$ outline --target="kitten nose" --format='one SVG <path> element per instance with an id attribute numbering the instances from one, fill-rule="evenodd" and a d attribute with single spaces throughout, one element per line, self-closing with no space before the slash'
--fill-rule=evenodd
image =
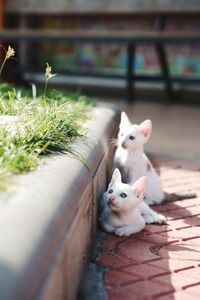
<path id="1" fill-rule="evenodd" d="M 108 203 L 111 204 L 115 199 L 115 197 L 114 196 L 110 196 L 108 199 Z"/>
<path id="2" fill-rule="evenodd" d="M 126 149 L 126 142 L 124 142 L 126 141 L 122 142 L 121 146 L 125 149 Z"/>

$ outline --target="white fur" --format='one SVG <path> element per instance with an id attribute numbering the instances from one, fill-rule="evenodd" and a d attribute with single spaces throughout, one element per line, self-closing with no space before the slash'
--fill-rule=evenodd
<path id="1" fill-rule="evenodd" d="M 161 224 L 166 222 L 166 218 L 163 215 L 156 212 L 150 208 L 148 204 L 147 204 L 143 201 L 142 201 L 139 208 L 140 212 L 142 215 L 144 219 L 146 224 L 158 223 Z"/>
<path id="2" fill-rule="evenodd" d="M 162 223 L 164 217 L 158 214 L 151 209 L 150 209 L 148 205 L 143 202 L 144 195 L 146 191 L 147 187 L 147 181 L 146 177 L 142 177 L 133 184 L 126 184 L 122 183 L 121 175 L 119 170 L 115 169 L 112 176 L 107 192 L 103 196 L 101 200 L 101 214 L 99 220 L 102 227 L 106 232 L 110 232 L 120 236 L 128 236 L 132 234 L 140 232 L 145 226 L 145 222 L 148 223 L 154 223 L 152 222 Z M 126 197 L 121 197 L 122 193 L 125 193 Z"/>
<path id="3" fill-rule="evenodd" d="M 144 145 L 148 140 L 151 134 L 152 128 L 152 124 L 150 120 L 146 120 L 139 125 L 133 124 L 129 121 L 128 117 L 125 112 L 122 112 L 121 117 L 120 130 L 119 130 L 117 147 L 114 159 L 114 167 L 119 168 L 122 174 L 123 181 L 129 183 L 133 183 L 142 176 L 147 176 L 148 185 L 147 190 L 145 196 L 145 202 L 148 204 L 159 204 L 164 200 L 165 194 L 162 187 L 160 179 L 158 175 L 147 157 L 144 152 Z M 135 137 L 131 141 L 130 137 Z"/>

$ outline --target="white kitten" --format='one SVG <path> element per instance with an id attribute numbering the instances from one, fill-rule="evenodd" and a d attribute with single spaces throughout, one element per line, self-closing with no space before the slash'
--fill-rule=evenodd
<path id="1" fill-rule="evenodd" d="M 148 140 L 151 134 L 152 128 L 152 122 L 149 120 L 147 120 L 138 125 L 133 124 L 129 121 L 128 117 L 125 112 L 122 112 L 121 117 L 121 121 L 119 129 L 117 149 L 115 154 L 114 161 L 114 167 L 117 167 L 121 170 L 122 174 L 123 181 L 129 183 L 133 183 L 142 176 L 147 176 L 148 186 L 144 199 L 147 204 L 160 204 L 163 200 L 168 201 L 174 201 L 195 198 L 197 194 L 191 193 L 181 195 L 173 193 L 171 194 L 164 192 L 161 183 L 160 179 L 158 175 L 147 157 L 144 152 L 144 145 Z"/>
<path id="2" fill-rule="evenodd" d="M 103 229 L 107 232 L 113 232 L 117 235 L 122 236 L 128 236 L 132 234 L 140 232 L 145 226 L 145 220 L 147 224 L 148 223 L 158 222 L 159 223 L 165 220 L 164 216 L 158 214 L 148 207 L 148 205 L 143 202 L 144 195 L 146 191 L 147 187 L 147 181 L 146 177 L 142 177 L 135 182 L 136 183 L 130 185 L 122 183 L 121 175 L 119 170 L 115 169 L 112 176 L 111 180 L 109 184 L 107 192 L 103 194 L 103 199 L 101 199 L 101 213 L 99 221 Z"/>
<path id="3" fill-rule="evenodd" d="M 130 123 L 129 119 L 125 112 L 122 112 L 121 117 L 120 129 L 118 136 L 118 143 L 114 159 L 114 167 L 118 167 L 121 171 L 123 176 L 123 181 L 126 182 L 133 183 L 142 176 L 147 176 L 148 183 L 148 187 L 145 196 L 145 202 L 149 204 L 157 204 L 162 202 L 165 198 L 165 194 L 162 187 L 160 179 L 158 175 L 147 157 L 144 153 L 144 145 L 148 140 L 151 134 L 152 128 L 152 122 L 149 120 L 147 120 L 138 125 Z"/>

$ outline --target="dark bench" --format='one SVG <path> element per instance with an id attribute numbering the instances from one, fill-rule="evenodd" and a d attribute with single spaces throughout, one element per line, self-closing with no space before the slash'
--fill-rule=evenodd
<path id="1" fill-rule="evenodd" d="M 0 31 L 0 41 L 12 42 L 17 41 L 17 42 L 22 41 L 31 42 L 35 41 L 39 42 L 44 40 L 49 41 L 61 41 L 77 43 L 93 42 L 96 43 L 114 43 L 126 45 L 128 57 L 128 61 L 126 77 L 127 95 L 127 100 L 131 102 L 134 98 L 134 83 L 137 81 L 151 81 L 164 82 L 167 94 L 171 98 L 173 98 L 173 93 L 172 82 L 178 82 L 191 83 L 195 84 L 200 83 L 200 79 L 197 79 L 185 76 L 170 76 L 169 71 L 168 63 L 165 50 L 165 45 L 174 44 L 189 44 L 191 45 L 200 44 L 200 33 L 186 32 L 165 32 L 161 31 L 153 32 L 113 32 L 108 31 L 104 32 L 79 31 L 59 30 L 54 31 L 34 30 L 21 30 L 4 30 Z M 140 75 L 136 75 L 132 67 L 134 62 L 135 54 L 135 47 L 139 44 L 149 44 L 155 47 L 162 73 L 160 76 Z M 93 76 L 111 78 L 125 78 L 121 75 L 111 74 L 101 74 L 92 72 L 86 73 L 69 72 L 70 75 L 76 75 Z"/>

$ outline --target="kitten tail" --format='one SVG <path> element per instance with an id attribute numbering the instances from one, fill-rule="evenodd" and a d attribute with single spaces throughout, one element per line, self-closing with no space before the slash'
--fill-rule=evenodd
<path id="1" fill-rule="evenodd" d="M 165 196 L 164 201 L 169 202 L 173 202 L 183 200 L 196 198 L 197 197 L 196 193 L 191 193 L 180 195 L 181 194 L 171 193 L 166 193 L 165 191 Z"/>

